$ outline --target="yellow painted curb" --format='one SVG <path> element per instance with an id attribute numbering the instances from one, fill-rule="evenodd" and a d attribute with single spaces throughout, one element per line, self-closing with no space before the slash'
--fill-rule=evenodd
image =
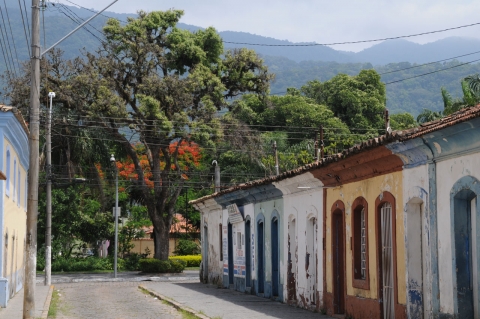
<path id="1" fill-rule="evenodd" d="M 54 289 L 54 285 L 51 285 L 48 292 L 47 297 L 45 301 L 41 317 L 39 318 L 43 319 L 47 319 L 48 317 L 48 313 L 52 297 L 53 289 Z"/>
<path id="2" fill-rule="evenodd" d="M 200 319 L 211 319 L 211 318 L 194 310 L 183 305 L 174 300 L 169 298 L 149 289 L 142 285 L 139 285 L 138 288 L 145 291 L 146 292 L 151 295 L 158 298 L 159 300 L 163 300 L 165 301 L 177 309 L 185 311 L 195 316 Z"/>

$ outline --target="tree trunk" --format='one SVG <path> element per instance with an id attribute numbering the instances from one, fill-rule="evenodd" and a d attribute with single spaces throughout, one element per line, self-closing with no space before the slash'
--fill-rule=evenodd
<path id="1" fill-rule="evenodd" d="M 169 254 L 169 233 L 170 225 L 166 224 L 165 218 L 157 218 L 153 221 L 154 241 L 154 258 L 161 260 L 168 260 Z"/>

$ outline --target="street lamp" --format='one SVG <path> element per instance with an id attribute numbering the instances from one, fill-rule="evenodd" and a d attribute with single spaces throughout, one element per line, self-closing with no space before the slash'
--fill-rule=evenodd
<path id="1" fill-rule="evenodd" d="M 51 285 L 51 240 L 52 218 L 52 204 L 51 202 L 52 194 L 51 190 L 52 182 L 51 155 L 51 137 L 52 115 L 52 100 L 55 96 L 55 92 L 49 92 L 48 96 L 50 99 L 50 107 L 48 113 L 47 121 L 46 144 L 46 161 L 47 175 L 46 196 L 47 194 L 46 203 L 46 217 L 45 250 L 45 279 L 44 283 L 47 287 Z"/>
<path id="2" fill-rule="evenodd" d="M 114 278 L 117 278 L 117 265 L 118 245 L 118 194 L 118 173 L 115 159 L 114 154 L 112 154 L 110 160 L 115 167 L 115 171 L 116 181 L 115 183 L 116 187 L 116 192 L 115 207 L 114 211 L 115 227 L 115 236 L 114 257 Z"/>

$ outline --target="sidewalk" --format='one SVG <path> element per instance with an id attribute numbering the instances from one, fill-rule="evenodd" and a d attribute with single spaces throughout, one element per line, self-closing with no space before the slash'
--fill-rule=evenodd
<path id="1" fill-rule="evenodd" d="M 35 318 L 39 318 L 46 319 L 48 315 L 48 311 L 50 304 L 51 297 L 53 290 L 53 286 L 46 286 L 42 284 L 36 284 L 35 291 Z M 13 298 L 8 301 L 7 308 L 0 308 L 0 319 L 21 319 L 23 316 L 23 307 L 24 289 L 21 289 Z"/>
<path id="2" fill-rule="evenodd" d="M 298 318 L 307 319 L 332 318 L 327 316 L 300 308 L 298 308 L 263 298 L 227 289 L 222 289 L 197 282 L 144 282 L 139 285 L 159 297 L 171 301 L 175 305 L 183 309 L 188 308 L 201 315 L 208 318 L 235 319 L 242 319 L 246 318 L 253 319 L 276 318 L 285 319 Z"/>

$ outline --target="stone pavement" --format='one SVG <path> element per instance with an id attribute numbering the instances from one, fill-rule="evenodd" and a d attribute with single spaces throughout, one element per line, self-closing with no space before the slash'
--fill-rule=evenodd
<path id="1" fill-rule="evenodd" d="M 242 319 L 247 318 L 251 319 L 276 318 L 285 319 L 298 318 L 307 319 L 332 318 L 327 316 L 316 313 L 259 297 L 227 289 L 223 289 L 197 282 L 143 282 L 140 285 L 155 293 L 168 299 L 172 299 L 182 306 L 192 309 L 199 313 L 211 318 L 232 319 Z"/>
<path id="2" fill-rule="evenodd" d="M 50 299 L 52 292 L 53 286 L 46 286 L 42 284 L 41 285 L 37 283 L 35 290 L 35 318 L 39 318 L 46 319 L 48 314 L 48 310 L 50 303 Z M 23 307 L 24 289 L 21 289 L 13 298 L 9 300 L 7 304 L 7 308 L 0 308 L 0 319 L 21 319 L 23 316 Z"/>
<path id="3" fill-rule="evenodd" d="M 160 300 L 142 292 L 138 287 L 138 282 L 124 282 L 94 282 L 66 283 L 56 284 L 55 289 L 59 294 L 59 301 L 57 311 L 56 319 L 80 319 L 84 318 L 119 319 L 141 318 L 142 319 L 182 319 L 183 315 L 170 305 L 165 303 Z"/>

